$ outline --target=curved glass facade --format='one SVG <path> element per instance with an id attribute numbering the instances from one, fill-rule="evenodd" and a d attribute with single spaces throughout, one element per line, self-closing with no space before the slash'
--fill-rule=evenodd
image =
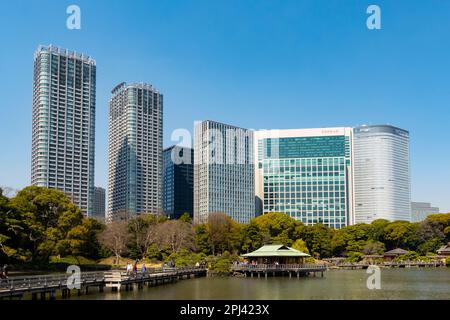
<path id="1" fill-rule="evenodd" d="M 386 125 L 378 126 L 363 126 L 354 128 L 354 201 L 355 223 L 369 223 L 376 219 L 399 220 L 411 221 L 410 182 L 409 145 L 409 131 Z"/>

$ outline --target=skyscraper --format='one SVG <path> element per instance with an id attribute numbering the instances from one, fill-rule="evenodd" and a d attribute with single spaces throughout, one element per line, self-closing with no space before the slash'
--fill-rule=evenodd
<path id="1" fill-rule="evenodd" d="M 177 146 L 173 146 L 163 150 L 163 206 L 164 212 L 170 219 L 177 219 L 185 213 L 189 213 L 192 218 L 193 214 L 193 173 L 194 153 L 192 148 Z"/>
<path id="2" fill-rule="evenodd" d="M 94 207 L 92 217 L 97 219 L 101 221 L 105 221 L 105 189 L 100 187 L 95 187 L 94 190 Z"/>
<path id="3" fill-rule="evenodd" d="M 309 225 L 321 223 L 333 228 L 341 228 L 352 223 L 352 162 L 351 158 L 352 150 L 352 128 L 321 128 L 316 129 L 268 130 L 255 132 L 255 186 L 257 215 L 270 212 L 283 212 L 295 219 Z"/>
<path id="4" fill-rule="evenodd" d="M 142 213 L 162 213 L 162 154 L 163 110 L 163 95 L 149 84 L 131 84 L 121 83 L 112 90 L 112 97 L 110 101 L 109 120 L 109 172 L 108 207 L 108 219 L 113 219 L 120 214 L 131 216 L 138 215 Z"/>
<path id="5" fill-rule="evenodd" d="M 409 132 L 389 125 L 375 125 L 354 128 L 354 199 L 355 223 L 369 223 L 376 219 L 397 220 L 411 221 L 410 182 L 409 141 Z"/>
<path id="6" fill-rule="evenodd" d="M 95 121 L 96 91 L 96 62 L 88 56 L 52 46 L 40 46 L 34 56 L 33 112 L 32 125 L 32 156 L 31 183 L 34 185 L 58 189 L 70 196 L 74 203 L 78 205 L 84 214 L 91 215 L 93 208 L 94 186 Z"/>
<path id="7" fill-rule="evenodd" d="M 242 223 L 248 222 L 255 216 L 254 195 L 253 133 L 253 131 L 208 120 L 195 124 L 194 155 L 194 222 L 203 223 L 208 222 L 208 216 L 212 213 L 225 213 L 235 220 Z"/>

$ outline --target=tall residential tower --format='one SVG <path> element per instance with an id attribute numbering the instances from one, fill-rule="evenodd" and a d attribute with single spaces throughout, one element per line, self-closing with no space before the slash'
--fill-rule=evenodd
<path id="1" fill-rule="evenodd" d="M 135 216 L 144 213 L 162 213 L 162 154 L 163 110 L 163 95 L 149 84 L 131 84 L 121 83 L 112 90 L 112 97 L 110 101 L 109 120 L 109 174 L 108 207 L 108 220 L 113 219 L 119 215 Z"/>
<path id="2" fill-rule="evenodd" d="M 96 91 L 96 62 L 88 56 L 52 46 L 40 46 L 34 56 L 33 110 L 32 123 L 32 156 L 31 183 L 34 185 L 58 189 L 69 195 L 74 203 L 78 205 L 84 214 L 91 215 L 93 210 L 94 186 L 95 121 Z"/>
<path id="3" fill-rule="evenodd" d="M 253 135 L 254 131 L 212 121 L 206 120 L 195 125 L 194 154 L 194 223 L 206 223 L 210 214 L 215 213 L 225 213 L 237 222 L 247 223 L 255 216 L 254 195 Z"/>

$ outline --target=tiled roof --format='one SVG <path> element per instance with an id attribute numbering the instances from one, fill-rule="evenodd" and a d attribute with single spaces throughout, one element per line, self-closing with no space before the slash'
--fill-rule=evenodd
<path id="1" fill-rule="evenodd" d="M 298 250 L 282 245 L 266 245 L 250 253 L 244 254 L 241 256 L 246 257 L 301 257 L 309 257 L 310 255 L 304 253 Z"/>
<path id="2" fill-rule="evenodd" d="M 409 251 L 399 248 L 397 248 L 390 251 L 384 253 L 386 254 L 383 255 L 402 255 L 408 253 Z"/>

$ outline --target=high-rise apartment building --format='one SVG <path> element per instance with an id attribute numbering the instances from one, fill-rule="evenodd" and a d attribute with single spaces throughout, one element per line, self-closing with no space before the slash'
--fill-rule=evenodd
<path id="1" fill-rule="evenodd" d="M 109 120 L 109 172 L 108 207 L 108 219 L 110 220 L 120 215 L 134 216 L 143 213 L 162 213 L 162 148 L 163 116 L 163 95 L 149 84 L 131 84 L 121 83 L 112 90 L 112 97 L 110 101 Z"/>
<path id="2" fill-rule="evenodd" d="M 100 187 L 95 187 L 94 190 L 94 207 L 92 217 L 97 219 L 101 221 L 105 221 L 105 200 L 106 202 L 105 195 L 105 189 Z"/>
<path id="3" fill-rule="evenodd" d="M 93 209 L 94 187 L 95 120 L 96 92 L 96 62 L 88 56 L 52 46 L 40 46 L 34 56 L 33 110 L 32 123 L 32 154 L 31 183 L 34 185 L 58 189 L 70 196 L 73 202 L 78 205 L 84 214 L 91 215 Z"/>
<path id="4" fill-rule="evenodd" d="M 409 132 L 405 130 L 388 125 L 354 127 L 354 201 L 355 223 L 369 223 L 376 219 L 397 220 L 411 221 L 410 182 L 409 141 Z"/>
<path id="5" fill-rule="evenodd" d="M 257 215 L 272 212 L 283 212 L 295 219 L 309 225 L 321 223 L 333 228 L 341 228 L 352 223 L 352 128 L 323 128 L 319 129 L 267 130 L 255 132 L 255 187 Z"/>
<path id="6" fill-rule="evenodd" d="M 255 216 L 254 194 L 253 135 L 253 131 L 217 122 L 206 120 L 195 125 L 194 142 L 194 223 L 204 223 L 208 221 L 208 216 L 213 213 L 225 213 L 235 220 L 242 223 L 248 222 Z"/>
<path id="7" fill-rule="evenodd" d="M 192 148 L 190 148 L 179 146 L 173 146 L 163 150 L 163 205 L 164 213 L 171 219 L 177 219 L 186 212 L 193 218 L 193 190 L 194 152 Z"/>

